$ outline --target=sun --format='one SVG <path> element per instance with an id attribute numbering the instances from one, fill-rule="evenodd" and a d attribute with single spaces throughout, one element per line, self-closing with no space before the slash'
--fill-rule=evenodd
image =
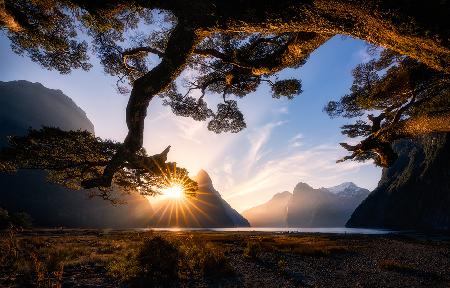
<path id="1" fill-rule="evenodd" d="M 179 184 L 172 184 L 172 185 L 166 188 L 161 191 L 162 195 L 168 198 L 170 198 L 176 200 L 182 200 L 180 199 L 184 198 L 184 188 Z"/>

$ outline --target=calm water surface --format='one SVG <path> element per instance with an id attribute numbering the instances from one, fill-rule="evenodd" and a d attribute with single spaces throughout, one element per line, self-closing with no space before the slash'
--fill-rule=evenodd
<path id="1" fill-rule="evenodd" d="M 146 231 L 150 230 L 161 231 L 207 231 L 230 232 L 272 232 L 277 233 L 288 232 L 311 233 L 321 233 L 344 234 L 386 234 L 395 232 L 391 230 L 377 229 L 349 228 L 342 227 L 330 228 L 274 228 L 266 227 L 268 228 L 254 227 L 240 227 L 236 228 L 149 228 L 137 229 Z"/>

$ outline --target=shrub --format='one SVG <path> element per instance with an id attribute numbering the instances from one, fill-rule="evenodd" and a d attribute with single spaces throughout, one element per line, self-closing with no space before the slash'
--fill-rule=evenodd
<path id="1" fill-rule="evenodd" d="M 178 270 L 180 258 L 180 253 L 177 246 L 160 236 L 156 236 L 152 238 L 145 239 L 137 254 L 136 259 L 139 270 L 137 277 L 147 283 L 160 284 L 171 282 L 178 279 Z"/>
<path id="2" fill-rule="evenodd" d="M 13 213 L 10 217 L 10 223 L 16 227 L 25 228 L 30 228 L 32 225 L 32 219 L 30 215 L 24 212 L 17 212 L 19 213 Z"/>
<path id="3" fill-rule="evenodd" d="M 180 247 L 183 254 L 182 263 L 183 271 L 180 272 L 191 274 L 200 274 L 204 277 L 209 277 L 220 278 L 229 276 L 234 274 L 234 271 L 227 258 L 222 248 L 219 247 L 210 242 L 205 242 L 190 236 L 187 240 L 182 243 Z"/>
<path id="4" fill-rule="evenodd" d="M 32 225 L 32 219 L 30 215 L 24 212 L 21 212 L 10 214 L 7 210 L 0 207 L 0 229 L 5 229 L 11 227 L 11 226 L 21 228 L 30 228 Z"/>
<path id="5" fill-rule="evenodd" d="M 260 240 L 256 239 L 257 240 L 250 240 L 248 241 L 245 249 L 244 250 L 244 256 L 254 259 L 256 259 L 261 253 L 263 249 L 262 250 L 262 245 Z"/>
<path id="6" fill-rule="evenodd" d="M 230 264 L 223 251 L 218 248 L 213 246 L 211 243 L 207 243 L 201 255 L 201 269 L 205 277 L 225 277 L 233 274 L 234 272 Z"/>
<path id="7" fill-rule="evenodd" d="M 0 229 L 5 229 L 9 227 L 9 214 L 7 210 L 0 207 Z"/>

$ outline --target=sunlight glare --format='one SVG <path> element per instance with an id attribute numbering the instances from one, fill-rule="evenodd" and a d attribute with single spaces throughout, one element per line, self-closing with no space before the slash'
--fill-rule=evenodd
<path id="1" fill-rule="evenodd" d="M 172 199 L 176 199 L 178 200 L 183 198 L 184 196 L 184 191 L 183 187 L 179 184 L 174 184 L 162 190 L 162 195 Z"/>

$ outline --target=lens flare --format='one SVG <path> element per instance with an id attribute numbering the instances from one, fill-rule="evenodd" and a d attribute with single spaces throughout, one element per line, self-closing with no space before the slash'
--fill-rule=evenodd
<path id="1" fill-rule="evenodd" d="M 166 188 L 161 191 L 162 195 L 168 198 L 170 198 L 176 200 L 182 200 L 180 199 L 184 198 L 184 189 L 182 185 L 178 184 L 172 184 L 172 185 Z"/>

